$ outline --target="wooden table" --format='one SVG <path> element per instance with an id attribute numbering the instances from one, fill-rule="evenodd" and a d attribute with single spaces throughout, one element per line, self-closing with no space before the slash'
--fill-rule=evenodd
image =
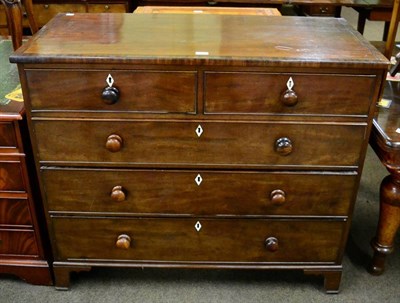
<path id="1" fill-rule="evenodd" d="M 386 41 L 389 29 L 389 23 L 391 19 L 392 12 L 393 6 L 393 0 L 355 0 L 356 3 L 358 1 L 360 5 L 356 5 L 352 6 L 359 14 L 357 29 L 360 33 L 363 33 L 365 28 L 366 20 L 375 21 L 384 21 L 385 23 L 383 34 L 383 40 Z"/>
<path id="2" fill-rule="evenodd" d="M 380 191 L 380 216 L 376 236 L 371 243 L 374 250 L 374 256 L 369 270 L 371 274 L 379 275 L 383 273 L 386 256 L 393 251 L 394 238 L 400 226 L 400 127 L 399 123 L 400 119 L 400 82 L 387 81 L 386 83 L 384 95 L 387 99 L 392 100 L 390 104 L 383 102 L 388 107 L 380 107 L 378 116 L 373 121 L 373 127 L 370 140 L 370 144 L 390 174 L 382 180 Z"/>

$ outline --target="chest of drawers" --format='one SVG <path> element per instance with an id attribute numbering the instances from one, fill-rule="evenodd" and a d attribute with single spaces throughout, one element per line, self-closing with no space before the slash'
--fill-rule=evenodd
<path id="1" fill-rule="evenodd" d="M 94 266 L 276 269 L 298 269 L 325 276 L 325 289 L 337 293 L 341 279 L 342 261 L 371 125 L 371 120 L 382 79 L 386 72 L 387 60 L 341 19 L 249 16 L 193 15 L 118 15 L 77 14 L 72 16 L 60 15 L 10 58 L 18 64 L 28 113 L 37 166 L 55 259 L 53 263 L 57 289 L 69 288 L 70 271 L 87 270 Z"/>
<path id="2" fill-rule="evenodd" d="M 13 274 L 32 284 L 47 285 L 52 285 L 52 278 L 48 261 L 49 255 L 46 249 L 46 240 L 42 238 L 44 230 L 45 222 L 40 222 L 41 208 L 37 188 L 37 181 L 29 146 L 29 140 L 22 102 L 11 101 L 0 105 L 0 273 Z"/>

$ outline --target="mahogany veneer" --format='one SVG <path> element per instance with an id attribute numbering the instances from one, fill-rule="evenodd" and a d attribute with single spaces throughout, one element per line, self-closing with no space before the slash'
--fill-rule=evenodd
<path id="1" fill-rule="evenodd" d="M 7 104 L 0 104 L 0 273 L 13 274 L 30 283 L 42 285 L 52 285 L 52 277 L 48 261 L 49 255 L 46 249 L 47 242 L 43 238 L 43 230 L 46 222 L 39 222 L 41 211 L 40 199 L 37 193 L 37 180 L 29 145 L 23 102 L 12 101 Z"/>
<path id="2" fill-rule="evenodd" d="M 39 175 L 55 258 L 54 267 L 57 289 L 69 288 L 70 271 L 88 270 L 93 266 L 212 268 L 299 269 L 307 273 L 324 275 L 326 292 L 338 292 L 342 270 L 342 261 L 370 131 L 375 105 L 388 61 L 342 19 L 253 16 L 163 14 L 102 15 L 98 14 L 75 14 L 58 16 L 10 58 L 19 66 Z"/>

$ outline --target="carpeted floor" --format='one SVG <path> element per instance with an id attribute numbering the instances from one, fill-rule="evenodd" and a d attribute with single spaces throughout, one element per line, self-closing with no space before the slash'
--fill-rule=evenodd
<path id="1" fill-rule="evenodd" d="M 86 303 L 119 302 L 142 302 L 146 303 L 167 302 L 269 302 L 273 303 L 286 302 L 341 302 L 345 303 L 358 302 L 374 302 L 396 303 L 400 302 L 400 235 L 397 236 L 395 252 L 387 258 L 387 270 L 382 276 L 376 277 L 367 273 L 366 269 L 372 254 L 369 242 L 376 229 L 379 208 L 378 195 L 380 181 L 387 173 L 373 151 L 369 148 L 362 178 L 349 240 L 343 263 L 344 269 L 340 293 L 336 295 L 326 295 L 323 290 L 323 278 L 303 275 L 300 271 L 204 270 L 150 269 L 128 269 L 96 268 L 91 271 L 72 275 L 70 291 L 56 291 L 53 287 L 33 286 L 11 276 L 0 276 L 0 303 L 17 302 L 41 303 L 50 302 L 82 302 Z M 0 65 L 1 75 L 6 70 Z M 344 10 L 344 16 L 353 12 Z M 2 48 L 0 43 L 1 56 L 5 54 Z M 379 35 L 378 40 L 381 33 L 378 25 L 377 30 Z"/>
<path id="2" fill-rule="evenodd" d="M 0 104 L 3 104 L 9 101 L 4 97 L 6 93 L 10 92 L 18 85 L 19 81 L 18 72 L 16 66 L 9 63 L 7 58 L 11 54 L 12 50 L 11 41 L 7 40 L 3 40 L 2 41 L 0 37 Z"/>

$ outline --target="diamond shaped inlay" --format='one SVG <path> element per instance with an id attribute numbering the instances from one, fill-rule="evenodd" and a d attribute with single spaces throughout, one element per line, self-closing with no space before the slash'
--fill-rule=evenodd
<path id="1" fill-rule="evenodd" d="M 106 81 L 109 86 L 109 87 L 113 87 L 112 86 L 114 82 L 114 80 L 112 76 L 110 75 L 112 74 L 109 74 L 106 79 Z"/>
<path id="2" fill-rule="evenodd" d="M 198 186 L 200 186 L 200 184 L 201 184 L 203 180 L 200 174 L 199 174 L 195 177 L 195 181 Z"/>
<path id="3" fill-rule="evenodd" d="M 198 220 L 195 225 L 196 226 L 194 226 L 198 233 L 201 229 L 202 227 L 202 226 L 200 222 Z"/>
<path id="4" fill-rule="evenodd" d="M 288 90 L 292 90 L 292 89 L 294 86 L 294 82 L 292 78 L 291 76 L 287 82 L 287 86 Z"/>
<path id="5" fill-rule="evenodd" d="M 198 126 L 195 131 L 199 138 L 202 134 L 203 132 L 202 126 L 201 128 L 201 125 L 198 125 Z"/>

